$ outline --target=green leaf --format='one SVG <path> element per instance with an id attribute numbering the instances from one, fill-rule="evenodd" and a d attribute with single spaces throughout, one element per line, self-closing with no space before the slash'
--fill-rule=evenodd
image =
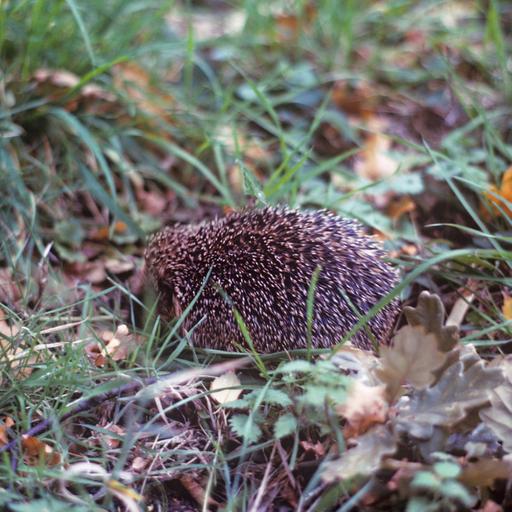
<path id="1" fill-rule="evenodd" d="M 438 503 L 431 503 L 428 499 L 421 497 L 414 497 L 407 502 L 406 512 L 438 512 L 439 508 Z"/>
<path id="2" fill-rule="evenodd" d="M 297 427 L 297 419 L 290 413 L 286 413 L 278 418 L 274 426 L 274 434 L 277 439 L 287 436 L 291 434 L 296 431 Z"/>
<path id="3" fill-rule="evenodd" d="M 298 398 L 299 402 L 314 407 L 323 407 L 326 401 L 330 401 L 334 404 L 344 404 L 347 396 L 347 389 L 342 387 L 332 387 L 319 384 L 309 384 L 305 386 L 303 395 Z"/>
<path id="4" fill-rule="evenodd" d="M 262 434 L 260 427 L 256 424 L 253 416 L 242 414 L 238 414 L 231 417 L 229 421 L 231 427 L 234 433 L 249 443 L 256 443 Z"/>
<path id="5" fill-rule="evenodd" d="M 268 388 L 265 391 L 263 396 L 261 398 L 262 390 L 255 390 L 250 393 L 246 396 L 247 400 L 254 402 L 259 398 L 261 403 L 275 404 L 280 406 L 285 407 L 292 405 L 292 401 L 288 395 L 282 391 L 277 389 Z"/>
<path id="6" fill-rule="evenodd" d="M 476 498 L 472 496 L 466 488 L 456 480 L 447 480 L 443 481 L 439 490 L 442 495 L 449 498 L 454 499 L 469 507 L 473 506 L 476 502 Z"/>
<path id="7" fill-rule="evenodd" d="M 58 253 L 61 258 L 66 261 L 71 263 L 76 262 L 83 262 L 87 261 L 86 256 L 79 250 L 72 250 L 58 242 L 56 242 L 54 246 Z"/>
<path id="8" fill-rule="evenodd" d="M 424 189 L 423 177 L 422 177 L 421 173 L 398 173 L 372 187 L 372 193 L 377 194 L 386 192 L 390 190 L 399 194 L 409 194 L 413 195 L 422 193 Z"/>
<path id="9" fill-rule="evenodd" d="M 313 372 L 315 368 L 314 364 L 304 360 L 294 360 L 296 361 L 291 361 L 284 364 L 277 369 L 275 373 L 309 373 Z"/>
<path id="10" fill-rule="evenodd" d="M 223 409 L 224 408 L 233 409 L 239 408 L 240 409 L 245 409 L 250 408 L 253 404 L 254 403 L 244 398 L 235 400 L 222 404 Z"/>
<path id="11" fill-rule="evenodd" d="M 58 500 L 48 497 L 47 498 L 34 500 L 27 503 L 9 503 L 9 509 L 18 512 L 68 512 L 69 510 L 73 510 L 73 512 L 86 512 L 90 508 L 76 505 L 71 506 L 68 502 Z"/>
<path id="12" fill-rule="evenodd" d="M 433 469 L 436 474 L 440 477 L 444 479 L 451 478 L 456 478 L 461 474 L 461 469 L 459 465 L 453 462 L 444 461 L 442 462 L 438 462 L 433 465 Z"/>
<path id="13" fill-rule="evenodd" d="M 57 239 L 64 244 L 75 248 L 81 245 L 85 237 L 85 232 L 78 220 L 72 218 L 57 222 L 54 227 L 54 232 Z"/>
<path id="14" fill-rule="evenodd" d="M 308 385 L 305 389 L 305 391 L 303 395 L 299 397 L 299 401 L 302 403 L 314 406 L 323 406 L 323 405 L 329 396 L 329 388 L 324 386 L 312 385 Z"/>
<path id="15" fill-rule="evenodd" d="M 411 487 L 418 489 L 425 489 L 430 490 L 434 492 L 438 490 L 441 484 L 441 480 L 435 475 L 429 471 L 419 471 L 416 472 L 412 481 L 411 482 Z"/>

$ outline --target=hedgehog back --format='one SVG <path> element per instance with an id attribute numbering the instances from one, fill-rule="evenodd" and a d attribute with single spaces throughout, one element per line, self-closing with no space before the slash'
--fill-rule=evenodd
<path id="1" fill-rule="evenodd" d="M 357 222 L 339 217 L 326 211 L 306 212 L 284 209 L 265 208 L 245 211 L 177 233 L 171 229 L 156 245 L 154 241 L 148 248 L 147 262 L 168 309 L 172 294 L 182 310 L 195 298 L 209 272 L 208 281 L 184 323 L 196 346 L 236 351 L 235 343 L 244 344 L 243 337 L 233 314 L 233 306 L 237 309 L 249 331 L 254 346 L 260 353 L 307 347 L 307 298 L 314 272 L 319 267 L 319 277 L 315 288 L 312 339 L 313 347 L 327 348 L 338 342 L 369 309 L 393 288 L 397 281 L 397 272 L 383 260 L 384 252 L 373 238 L 366 236 Z M 381 310 L 368 324 L 378 341 L 386 338 L 396 315 L 397 303 L 393 302 Z M 370 337 L 361 329 L 352 340 L 356 345 L 367 348 L 371 347 Z"/>

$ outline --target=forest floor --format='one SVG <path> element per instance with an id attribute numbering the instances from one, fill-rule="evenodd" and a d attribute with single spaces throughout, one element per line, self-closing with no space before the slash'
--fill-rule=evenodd
<path id="1" fill-rule="evenodd" d="M 157 0 L 33 0 L 0 2 L 0 508 L 20 512 L 79 510 L 289 510 L 310 511 L 333 510 L 479 510 L 490 512 L 512 509 L 512 235 L 512 4 L 504 1 L 235 1 L 168 2 Z M 404 277 L 392 294 L 404 303 L 392 347 L 373 355 L 344 345 L 337 351 L 302 350 L 266 355 L 222 352 L 191 347 L 179 328 L 182 318 L 167 323 L 158 317 L 155 294 L 142 266 L 146 237 L 168 223 L 203 221 L 245 207 L 265 204 L 328 210 L 360 220 L 382 242 Z"/>

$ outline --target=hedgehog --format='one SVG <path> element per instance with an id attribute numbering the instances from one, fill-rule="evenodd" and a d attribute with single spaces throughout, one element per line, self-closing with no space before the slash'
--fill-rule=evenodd
<path id="1" fill-rule="evenodd" d="M 352 219 L 342 218 L 328 211 L 302 211 L 281 207 L 265 207 L 234 212 L 223 218 L 195 225 L 180 225 L 165 228 L 151 238 L 145 252 L 146 268 L 155 283 L 160 297 L 159 308 L 163 316 L 169 318 L 178 316 L 189 309 L 182 325 L 194 346 L 231 351 L 248 345 L 242 331 L 244 326 L 256 351 L 265 353 L 304 348 L 310 343 L 313 348 L 329 348 L 340 342 L 362 316 L 366 313 L 398 283 L 398 271 L 385 259 L 385 252 L 377 240 L 365 234 L 362 225 Z M 387 341 L 398 310 L 398 302 L 396 298 L 382 308 L 366 325 L 352 336 L 351 341 L 355 346 L 366 349 L 373 348 L 372 336 L 381 343 Z M 313 297 L 313 314 L 308 314 L 308 297 Z"/>

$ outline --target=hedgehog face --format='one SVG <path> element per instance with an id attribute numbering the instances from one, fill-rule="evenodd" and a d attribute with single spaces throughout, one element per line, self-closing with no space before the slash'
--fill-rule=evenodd
<path id="1" fill-rule="evenodd" d="M 184 272 L 187 268 L 186 240 L 195 233 L 196 228 L 192 226 L 175 226 L 166 228 L 152 237 L 145 252 L 145 258 L 147 270 L 153 278 L 160 296 L 159 309 L 163 316 L 168 317 L 179 315 L 181 308 L 179 304 L 181 296 L 180 290 Z"/>

